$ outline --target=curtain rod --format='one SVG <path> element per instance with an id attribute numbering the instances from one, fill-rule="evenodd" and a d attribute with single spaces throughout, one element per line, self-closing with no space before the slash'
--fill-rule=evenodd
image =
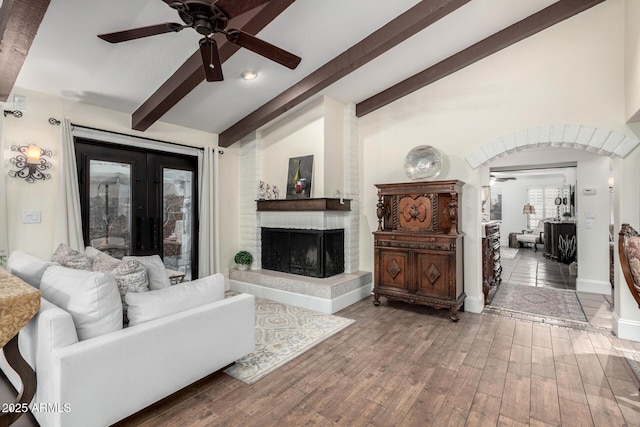
<path id="1" fill-rule="evenodd" d="M 87 126 L 79 125 L 71 123 L 72 128 L 77 128 L 84 129 L 101 132 L 109 133 L 114 135 L 118 135 L 126 137 L 137 138 L 151 142 L 155 142 L 193 149 L 204 151 L 204 147 L 199 147 L 183 144 L 155 139 L 142 136 L 128 134 L 119 132 L 109 131 L 102 129 Z M 52 117 L 48 119 L 49 125 L 60 125 L 61 121 Z M 219 150 L 219 154 L 223 154 L 222 150 Z"/>
<path id="2" fill-rule="evenodd" d="M 156 142 L 160 143 L 173 145 L 186 148 L 195 149 L 202 151 L 204 151 L 204 147 L 199 147 L 167 141 L 135 135 L 128 134 L 119 132 L 109 131 L 97 128 L 79 125 L 71 123 L 72 128 L 77 128 L 91 130 L 101 132 L 109 133 L 115 135 L 125 136 L 126 137 L 137 138 L 151 142 Z"/>

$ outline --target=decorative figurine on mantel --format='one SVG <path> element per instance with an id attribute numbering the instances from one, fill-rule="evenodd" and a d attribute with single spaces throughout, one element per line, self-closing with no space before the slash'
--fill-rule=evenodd
<path id="1" fill-rule="evenodd" d="M 278 199 L 279 197 L 279 191 L 277 187 L 277 186 L 274 185 L 273 188 L 273 197 L 274 199 Z"/>
<path id="2" fill-rule="evenodd" d="M 258 198 L 259 200 L 263 200 L 266 198 L 265 187 L 265 182 L 261 180 L 259 184 Z"/>
<path id="3" fill-rule="evenodd" d="M 271 200 L 272 196 L 270 186 L 269 184 L 266 184 L 266 188 L 265 195 L 267 200 Z"/>

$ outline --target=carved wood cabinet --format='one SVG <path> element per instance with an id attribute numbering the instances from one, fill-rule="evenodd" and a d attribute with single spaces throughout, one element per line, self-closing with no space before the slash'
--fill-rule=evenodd
<path id="1" fill-rule="evenodd" d="M 452 321 L 459 321 L 457 313 L 465 299 L 463 279 L 463 233 L 460 233 L 460 203 L 463 181 L 444 181 L 378 184 L 378 202 L 377 207 L 378 227 L 374 234 L 375 279 L 374 288 L 374 305 L 380 305 L 379 297 L 442 308 L 450 308 Z"/>

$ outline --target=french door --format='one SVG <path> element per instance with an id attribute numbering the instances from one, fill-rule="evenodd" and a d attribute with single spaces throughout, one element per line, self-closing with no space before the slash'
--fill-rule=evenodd
<path id="1" fill-rule="evenodd" d="M 78 174 L 84 238 L 85 244 L 106 252 L 118 258 L 128 255 L 160 255 L 166 267 L 184 273 L 186 280 L 197 278 L 198 240 L 197 157 L 177 154 L 170 154 L 75 138 L 75 148 Z"/>

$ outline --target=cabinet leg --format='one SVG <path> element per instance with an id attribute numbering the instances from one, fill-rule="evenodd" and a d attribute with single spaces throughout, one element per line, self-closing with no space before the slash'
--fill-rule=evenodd
<path id="1" fill-rule="evenodd" d="M 458 311 L 458 307 L 454 306 L 455 307 L 451 307 L 451 313 L 450 317 L 451 321 L 456 322 L 460 321 L 457 313 Z"/>
<path id="2" fill-rule="evenodd" d="M 373 302 L 374 306 L 378 306 L 380 305 L 379 296 L 378 294 L 374 293 L 374 300 Z"/>

